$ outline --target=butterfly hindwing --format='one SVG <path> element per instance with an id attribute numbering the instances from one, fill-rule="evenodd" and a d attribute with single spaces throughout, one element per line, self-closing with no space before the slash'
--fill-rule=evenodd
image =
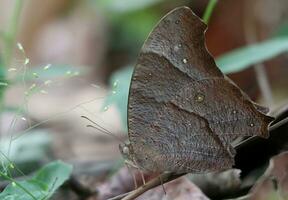
<path id="1" fill-rule="evenodd" d="M 133 90 L 131 94 L 139 98 L 134 98 L 130 100 L 130 106 L 135 107 L 129 116 L 129 137 L 133 153 L 135 163 L 141 168 L 147 171 L 159 171 L 157 172 L 170 171 L 180 173 L 194 172 L 217 171 L 229 168 L 233 165 L 233 159 L 223 147 L 220 140 L 215 137 L 206 120 L 198 115 L 180 109 L 172 103 L 158 102 L 154 99 L 149 97 L 144 97 L 138 90 Z"/>
<path id="2" fill-rule="evenodd" d="M 233 165 L 233 159 L 217 135 L 212 132 L 207 120 L 196 113 L 190 112 L 181 108 L 173 102 L 185 84 L 189 84 L 191 78 L 181 71 L 176 68 L 166 59 L 155 54 L 149 54 L 147 53 L 140 56 L 134 73 L 130 90 L 128 121 L 129 129 L 129 137 L 136 162 L 146 170 L 168 171 L 187 172 L 198 172 L 202 171 L 227 169 Z M 143 159 L 148 155 L 149 159 Z"/>

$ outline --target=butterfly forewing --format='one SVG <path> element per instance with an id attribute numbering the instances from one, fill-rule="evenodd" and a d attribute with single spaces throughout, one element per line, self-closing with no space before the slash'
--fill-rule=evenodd
<path id="1" fill-rule="evenodd" d="M 165 16 L 152 31 L 144 44 L 141 53 L 154 53 L 158 56 L 163 56 L 176 68 L 183 72 L 193 80 L 197 80 L 205 78 L 218 77 L 223 77 L 223 75 L 219 69 L 215 67 L 215 62 L 208 52 L 205 46 L 205 38 L 204 33 L 207 27 L 188 7 L 182 7 L 172 11 Z"/>

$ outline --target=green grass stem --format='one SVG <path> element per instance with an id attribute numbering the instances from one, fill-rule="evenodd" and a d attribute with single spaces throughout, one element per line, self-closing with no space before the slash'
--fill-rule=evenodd
<path id="1" fill-rule="evenodd" d="M 202 18 L 205 23 L 208 24 L 211 16 L 216 5 L 218 1 L 219 0 L 210 0 L 205 10 L 204 14 Z"/>

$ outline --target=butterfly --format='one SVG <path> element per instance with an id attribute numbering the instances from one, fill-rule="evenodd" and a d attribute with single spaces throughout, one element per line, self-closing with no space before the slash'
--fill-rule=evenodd
<path id="1" fill-rule="evenodd" d="M 233 167 L 235 151 L 231 144 L 235 138 L 245 136 L 253 136 L 268 137 L 268 127 L 273 118 L 267 115 L 268 109 L 255 103 L 234 83 L 218 69 L 213 58 L 209 53 L 205 45 L 205 33 L 207 26 L 187 7 L 181 7 L 173 10 L 163 17 L 152 31 L 143 45 L 132 76 L 129 93 L 128 110 L 128 129 L 129 143 L 120 145 L 120 150 L 123 156 L 133 165 L 144 171 L 148 172 L 203 173 L 214 171 L 220 171 Z"/>

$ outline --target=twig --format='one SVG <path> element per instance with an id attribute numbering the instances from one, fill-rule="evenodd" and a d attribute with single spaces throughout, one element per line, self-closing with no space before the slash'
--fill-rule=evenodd
<path id="1" fill-rule="evenodd" d="M 286 124 L 288 124 L 288 117 L 286 118 L 285 118 L 274 124 L 273 124 L 268 128 L 269 132 L 275 131 L 277 129 Z M 254 140 L 260 137 L 257 136 L 253 136 L 241 142 L 235 146 L 236 149 L 240 149 L 244 147 L 243 146 L 247 145 L 248 143 L 252 143 L 253 141 Z"/>
<path id="2" fill-rule="evenodd" d="M 251 199 L 251 195 L 250 194 L 236 198 L 232 199 L 225 199 L 228 200 L 250 200 Z"/>
<path id="3" fill-rule="evenodd" d="M 169 173 L 165 173 L 161 175 L 161 180 L 159 176 L 154 178 L 148 182 L 144 185 L 138 188 L 131 193 L 130 193 L 125 197 L 121 200 L 132 200 L 139 196 L 145 192 L 155 187 L 175 179 L 181 176 L 182 176 L 186 174 L 179 174 Z"/>
<path id="4" fill-rule="evenodd" d="M 161 185 L 161 180 L 157 177 L 151 180 L 144 185 L 129 193 L 119 195 L 119 196 L 112 198 L 112 200 L 117 200 L 123 196 L 122 200 L 132 200 L 139 196 L 145 192 L 157 186 Z M 260 142 L 258 141 L 263 139 L 262 138 L 256 137 L 251 137 L 242 142 L 235 147 L 235 148 L 237 152 L 244 149 L 248 146 L 248 147 L 254 144 Z M 167 173 L 162 175 L 162 182 L 165 183 L 169 182 L 186 174 L 179 174 Z M 288 123 L 288 117 L 287 117 L 269 127 L 269 132 L 275 131 L 277 129 L 284 125 Z M 270 138 L 272 139 L 270 140 L 275 140 L 276 137 L 277 139 L 277 132 L 275 132 Z M 281 148 L 281 144 L 277 147 Z M 238 168 L 237 165 L 237 161 L 236 164 L 236 168 Z M 287 140 L 282 141 L 286 141 L 287 143 Z M 262 140 L 267 140 L 265 139 L 264 139 Z"/>
<path id="5" fill-rule="evenodd" d="M 133 192 L 135 191 L 129 191 L 131 192 L 124 193 L 119 195 L 112 198 L 107 199 L 109 200 L 120 200 L 128 195 Z"/>
<path id="6" fill-rule="evenodd" d="M 184 174 L 165 173 L 161 175 L 161 180 L 158 176 L 152 179 L 144 185 L 143 185 L 135 190 L 132 191 L 128 193 L 122 194 L 112 198 L 108 199 L 109 200 L 118 200 L 122 198 L 122 200 L 132 200 L 136 198 L 145 192 L 155 187 L 165 183 L 169 182 L 178 178 L 184 175 L 186 174 Z"/>

